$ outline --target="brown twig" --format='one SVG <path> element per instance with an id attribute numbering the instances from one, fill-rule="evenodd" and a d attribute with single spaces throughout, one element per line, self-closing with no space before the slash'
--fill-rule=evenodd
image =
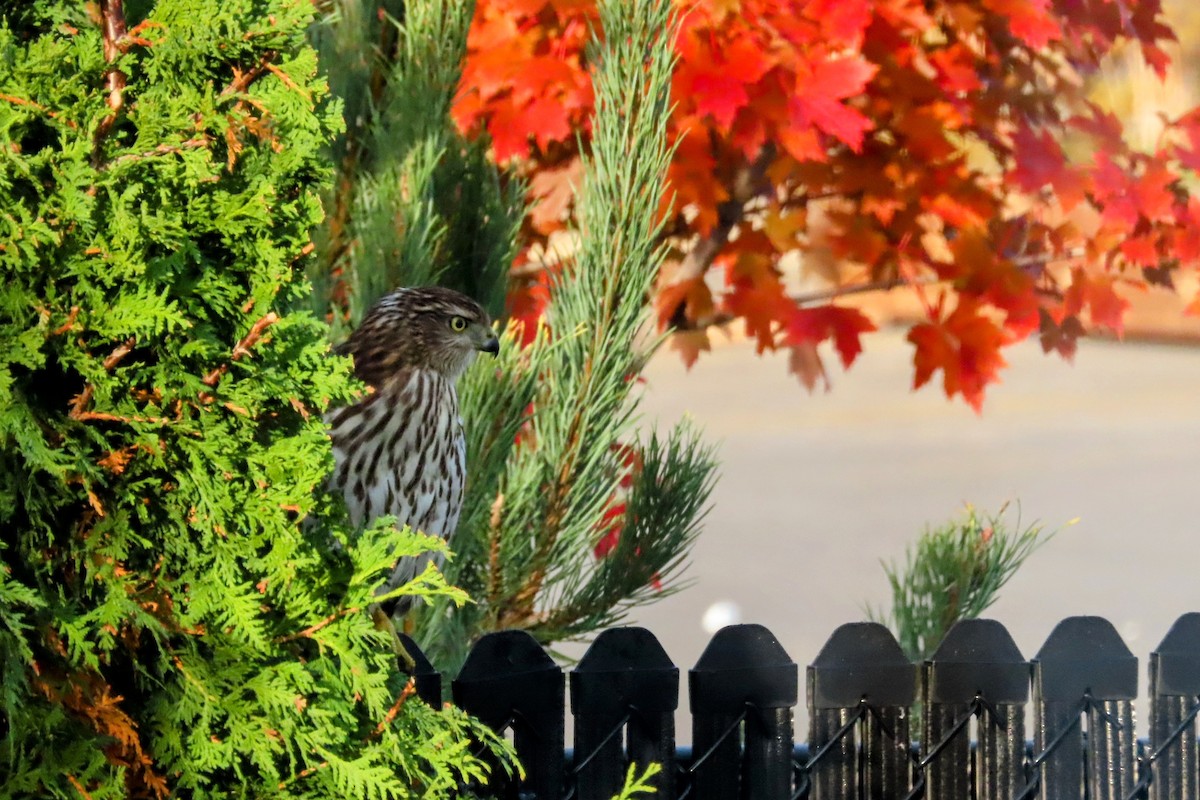
<path id="1" fill-rule="evenodd" d="M 177 145 L 161 144 L 150 151 L 126 154 L 115 158 L 105 168 L 133 161 L 138 161 L 164 155 L 177 154 L 189 149 L 208 147 L 212 140 L 210 136 L 204 135 L 187 140 Z"/>
<path id="2" fill-rule="evenodd" d="M 123 7 L 123 0 L 99 0 L 104 59 L 111 64 L 117 60 L 121 54 L 124 40 L 127 36 L 126 22 Z M 95 159 L 99 160 L 102 141 L 109 133 L 124 105 L 123 94 L 127 79 L 124 73 L 116 67 L 109 67 L 106 76 L 106 82 L 109 93 L 108 104 L 111 111 L 99 124 L 95 133 L 94 142 Z"/>
<path id="3" fill-rule="evenodd" d="M 328 761 L 322 761 L 314 766 L 306 768 L 297 773 L 290 778 L 279 783 L 277 788 L 282 791 L 290 784 L 307 777 L 322 769 L 329 767 Z"/>
<path id="4" fill-rule="evenodd" d="M 369 740 L 380 735 L 386 728 L 397 716 L 405 703 L 416 691 L 415 678 L 410 676 L 398 698 L 395 702 L 389 709 L 368 738 Z"/>
<path id="5" fill-rule="evenodd" d="M 103 365 L 106 371 L 110 371 L 117 366 L 124 357 L 128 355 L 136 344 L 136 337 L 131 336 L 125 342 L 114 349 L 104 360 Z"/>
<path id="6" fill-rule="evenodd" d="M 0 93 L 0 99 L 14 104 L 33 108 L 45 113 L 53 119 L 59 119 L 60 114 L 43 105 L 31 100 L 7 94 Z M 63 122 L 73 129 L 78 127 L 74 121 L 64 118 Z"/>
<path id="7" fill-rule="evenodd" d="M 284 72 L 280 68 L 273 64 L 265 63 L 265 67 L 290 89 L 294 91 L 311 103 L 313 98 L 310 93 L 296 83 Z"/>
<path id="8" fill-rule="evenodd" d="M 71 784 L 85 800 L 92 800 L 92 797 L 86 790 L 77 778 L 71 774 L 67 775 L 68 780 Z"/>
<path id="9" fill-rule="evenodd" d="M 82 421 L 89 420 L 100 420 L 130 422 L 130 421 L 169 422 L 164 418 L 132 417 L 125 417 L 99 412 L 88 412 L 84 410 L 91 400 L 94 393 L 94 386 L 89 382 L 80 393 L 74 397 L 68 412 L 69 418 Z M 110 371 L 118 365 L 131 351 L 136 342 L 136 337 L 131 337 L 115 348 L 103 361 L 103 365 L 106 371 Z M 74 306 L 67 323 L 78 309 Z"/>
<path id="10" fill-rule="evenodd" d="M 296 262 L 312 253 L 315 249 L 315 244 L 310 241 L 303 246 L 296 256 L 292 259 L 291 264 L 295 264 Z"/>
<path id="11" fill-rule="evenodd" d="M 336 621 L 340 618 L 361 611 L 361 607 L 349 607 L 351 608 L 342 609 L 326 617 L 320 621 L 298 632 L 274 638 L 274 643 L 279 644 L 303 638 L 311 638 L 313 634 Z"/>
<path id="12" fill-rule="evenodd" d="M 87 384 L 82 392 L 74 397 L 68 412 L 68 416 L 73 419 L 79 419 L 84 412 L 83 410 L 90 402 L 94 392 L 94 388 L 92 384 Z"/>
<path id="13" fill-rule="evenodd" d="M 234 67 L 234 79 L 219 93 L 218 100 L 223 100 L 235 94 L 244 93 L 252 83 L 269 69 L 269 63 L 276 57 L 277 51 L 267 51 L 262 55 L 258 64 L 244 72 L 238 68 Z"/>
<path id="14" fill-rule="evenodd" d="M 270 312 L 255 322 L 245 337 L 236 344 L 233 350 L 232 359 L 237 360 L 243 356 L 251 355 L 251 348 L 257 344 L 266 328 L 278 322 L 279 318 L 275 312 Z"/>
<path id="15" fill-rule="evenodd" d="M 248 332 L 233 348 L 231 360 L 235 361 L 251 354 L 251 350 L 260 340 L 265 330 L 280 319 L 275 312 L 270 312 L 255 322 Z M 222 377 L 228 370 L 228 364 L 223 364 L 209 372 L 201 381 L 209 387 L 215 387 Z"/>
<path id="16" fill-rule="evenodd" d="M 105 421 L 129 423 L 141 422 L 143 423 L 170 424 L 171 420 L 164 417 L 127 416 L 101 412 L 86 411 L 77 413 L 73 409 L 69 416 L 73 419 L 80 421 Z"/>
<path id="17" fill-rule="evenodd" d="M 71 330 L 75 322 L 80 310 L 80 306 L 72 306 L 69 310 L 67 318 L 63 324 L 51 332 L 50 336 L 59 336 Z"/>

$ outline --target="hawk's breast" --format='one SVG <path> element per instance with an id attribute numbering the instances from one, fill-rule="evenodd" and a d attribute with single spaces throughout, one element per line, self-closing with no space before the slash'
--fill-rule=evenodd
<path id="1" fill-rule="evenodd" d="M 413 370 L 399 376 L 353 406 L 337 410 L 328 416 L 335 460 L 333 481 L 343 492 L 353 522 L 357 527 L 385 515 L 394 515 L 399 523 L 445 539 L 454 533 L 461 509 L 465 475 L 465 445 L 454 382 L 432 370 Z"/>

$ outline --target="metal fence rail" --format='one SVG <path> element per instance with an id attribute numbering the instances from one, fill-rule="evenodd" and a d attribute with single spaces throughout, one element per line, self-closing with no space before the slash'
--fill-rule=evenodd
<path id="1" fill-rule="evenodd" d="M 692 747 L 676 753 L 674 713 L 679 703 L 680 674 L 651 632 L 636 627 L 603 631 L 569 676 L 574 748 L 566 750 L 566 676 L 530 635 L 516 630 L 490 634 L 476 644 L 451 690 L 455 702 L 497 730 L 508 730 L 526 770 L 526 778 L 492 790 L 498 798 L 542 800 L 607 800 L 620 790 L 628 764 L 661 763 L 655 798 L 699 800 L 1085 800 L 1200 800 L 1197 717 L 1200 712 L 1200 612 L 1181 616 L 1149 658 L 1149 739 L 1138 743 L 1133 726 L 1139 664 L 1107 619 L 1072 616 L 1058 625 L 1032 661 L 1023 657 L 1003 625 L 991 620 L 964 621 L 953 627 L 930 660 L 918 665 L 908 662 L 889 630 L 875 623 L 853 623 L 839 627 L 807 669 L 808 747 L 795 746 L 792 713 L 799 700 L 799 668 L 764 626 L 738 625 L 719 630 L 688 675 L 688 700 L 692 718 Z M 441 700 L 441 677 L 410 642 L 416 658 L 417 693 L 429 703 Z M 1025 737 L 1028 716 L 1033 742 Z"/>

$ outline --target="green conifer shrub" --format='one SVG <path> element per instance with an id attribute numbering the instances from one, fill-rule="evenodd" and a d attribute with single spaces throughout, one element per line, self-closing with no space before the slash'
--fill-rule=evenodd
<path id="1" fill-rule="evenodd" d="M 326 148 L 342 124 L 305 37 L 316 11 L 309 0 L 161 0 L 149 2 L 44 0 L 7 5 L 0 18 L 0 637 L 0 797 L 451 797 L 459 780 L 479 773 L 468 735 L 487 738 L 462 713 L 420 704 L 397 669 L 386 639 L 362 612 L 399 549 L 417 551 L 432 543 L 379 526 L 360 533 L 346 530 L 343 511 L 320 488 L 332 461 L 321 412 L 356 392 L 346 360 L 329 356 L 327 326 L 310 314 L 302 272 L 331 172 Z M 413 590 L 462 599 L 434 574 Z"/>

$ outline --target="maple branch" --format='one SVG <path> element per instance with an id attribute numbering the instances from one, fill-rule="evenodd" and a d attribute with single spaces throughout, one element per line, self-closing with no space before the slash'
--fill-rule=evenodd
<path id="1" fill-rule="evenodd" d="M 887 291 L 904 286 L 928 286 L 946 282 L 948 280 L 935 276 L 929 276 L 917 279 L 907 279 L 900 276 L 846 286 L 833 287 L 829 289 L 794 295 L 790 295 L 788 299 L 797 306 L 803 306 L 827 302 L 845 296 L 881 291 Z M 673 325 L 675 330 L 681 332 L 702 330 L 710 327 L 728 324 L 739 317 L 727 312 L 720 312 L 695 322 L 684 325 Z"/>
<path id="2" fill-rule="evenodd" d="M 924 287 L 950 282 L 950 280 L 931 275 L 921 278 L 910 279 L 900 276 L 857 284 L 833 287 L 829 289 L 788 296 L 791 302 L 800 307 L 828 302 L 844 296 L 891 290 L 905 286 L 914 287 Z M 1015 267 L 1022 268 L 1040 264 L 1044 265 L 1062 261 L 1069 261 L 1086 255 L 1086 249 L 1079 247 L 1060 254 L 1050 253 L 1012 257 L 1008 259 Z M 725 312 L 720 312 L 694 322 L 683 320 L 684 324 L 678 324 L 673 320 L 672 325 L 676 331 L 682 332 L 703 330 L 709 327 L 725 325 L 735 320 L 738 316 Z M 1052 291 L 1034 288 L 1036 293 L 1053 296 Z"/>
<path id="3" fill-rule="evenodd" d="M 903 286 L 925 285 L 934 285 L 943 281 L 943 279 L 933 276 L 912 280 L 897 276 L 891 278 L 825 290 L 793 295 L 788 298 L 797 305 L 803 306 L 835 299 L 840 296 L 861 294 L 877 291 L 886 291 Z"/>
<path id="4" fill-rule="evenodd" d="M 1086 256 L 1086 249 L 1082 247 L 1076 247 L 1066 252 L 1059 254 L 1045 252 L 1033 255 L 1026 255 L 1010 258 L 1011 263 L 1020 268 L 1040 264 L 1044 265 L 1062 261 L 1069 261 Z"/>
<path id="5" fill-rule="evenodd" d="M 717 206 L 718 221 L 708 235 L 700 240 L 684 258 L 675 274 L 674 283 L 680 283 L 700 278 L 711 266 L 713 261 L 728 242 L 733 229 L 744 217 L 746 204 L 758 194 L 757 188 L 765 176 L 766 170 L 777 154 L 773 143 L 767 143 L 762 148 L 754 161 L 742 168 L 734 178 L 730 198 Z"/>

